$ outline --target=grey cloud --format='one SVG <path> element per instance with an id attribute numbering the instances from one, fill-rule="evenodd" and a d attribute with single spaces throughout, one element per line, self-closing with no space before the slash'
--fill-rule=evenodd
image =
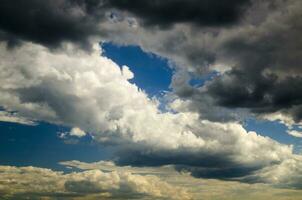
<path id="1" fill-rule="evenodd" d="M 239 28 L 238 31 L 224 41 L 221 46 L 221 54 L 223 60 L 233 60 L 234 67 L 221 76 L 216 78 L 213 82 L 208 85 L 208 93 L 213 96 L 217 104 L 225 107 L 234 108 L 247 108 L 256 113 L 271 113 L 280 111 L 290 115 L 298 122 L 301 120 L 301 103 L 302 98 L 301 93 L 301 70 L 302 42 L 300 36 L 302 32 L 301 25 L 301 20 L 298 20 L 302 9 L 302 5 L 300 1 L 286 1 L 286 3 L 281 5 L 259 25 L 248 27 Z"/>
<path id="2" fill-rule="evenodd" d="M 191 0 L 187 1 L 179 0 L 155 1 L 149 0 L 142 1 L 136 0 L 127 1 L 127 0 L 122 1 L 116 0 L 107 0 L 107 6 L 112 6 L 112 7 L 131 12 L 143 19 L 144 23 L 148 25 L 154 25 L 167 26 L 172 25 L 176 23 L 185 22 L 194 23 L 198 25 L 205 26 L 213 26 L 226 25 L 233 24 L 240 20 L 240 17 L 245 8 L 247 7 L 250 1 L 248 0 L 213 0 L 215 1 L 204 0 L 200 1 L 196 0 Z"/>
<path id="3" fill-rule="evenodd" d="M 28 0 L 5 0 L 0 3 L 0 28 L 1 32 L 0 39 L 3 40 L 8 41 L 8 45 L 13 46 L 24 40 L 40 43 L 49 47 L 56 47 L 65 41 L 75 42 L 83 47 L 89 48 L 88 38 L 100 32 L 98 25 L 105 15 L 101 8 L 101 1 L 77 0 L 78 1 L 60 0 L 47 1 L 32 0 L 26 1 Z"/>
<path id="4" fill-rule="evenodd" d="M 0 5 L 0 39 L 7 41 L 9 46 L 15 46 L 23 40 L 36 42 L 51 47 L 56 47 L 65 41 L 75 42 L 84 47 L 89 47 L 89 37 L 97 35 L 109 35 L 98 25 L 103 22 L 107 11 L 109 12 L 113 9 L 122 9 L 133 13 L 148 23 L 157 25 L 172 24 L 182 22 L 194 22 L 200 25 L 223 25 L 235 23 L 240 17 L 244 7 L 248 6 L 249 0 L 197 1 L 193 0 L 187 1 L 167 1 L 163 2 L 159 1 L 136 1 L 94 0 L 78 0 L 74 1 L 68 0 L 47 0 L 42 2 L 37 0 L 3 0 Z"/>
<path id="5" fill-rule="evenodd" d="M 302 6 L 300 1 L 292 0 L 288 1 L 254 1 L 240 24 L 230 28 L 222 28 L 202 29 L 191 26 L 174 26 L 174 34 L 186 36 L 173 45 L 162 45 L 166 42 L 160 42 L 161 46 L 153 46 L 147 42 L 140 44 L 146 49 L 168 57 L 178 65 L 182 66 L 174 76 L 172 80 L 173 95 L 180 97 L 186 103 L 182 105 L 182 110 L 198 111 L 204 118 L 215 121 L 235 121 L 244 119 L 248 115 L 261 116 L 265 114 L 280 112 L 291 117 L 298 123 L 301 119 L 301 66 L 301 51 L 302 47 L 301 34 L 301 23 L 300 16 Z M 201 87 L 192 87 L 189 83 L 192 78 L 200 77 L 212 70 L 219 70 L 218 75 Z M 167 35 L 161 32 L 162 37 L 173 40 L 173 34 Z"/>

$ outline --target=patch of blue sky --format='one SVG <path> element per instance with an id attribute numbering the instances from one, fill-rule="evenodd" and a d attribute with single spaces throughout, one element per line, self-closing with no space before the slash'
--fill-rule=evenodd
<path id="1" fill-rule="evenodd" d="M 219 75 L 219 72 L 215 71 L 212 71 L 208 73 L 198 77 L 191 76 L 193 77 L 191 78 L 189 84 L 194 87 L 201 87 L 207 82 L 211 80 L 215 77 Z"/>
<path id="2" fill-rule="evenodd" d="M 302 125 L 292 125 L 291 130 L 302 131 Z"/>
<path id="3" fill-rule="evenodd" d="M 278 121 L 258 120 L 254 118 L 250 118 L 245 121 L 244 127 L 249 131 L 254 131 L 261 135 L 270 137 L 271 138 L 281 143 L 294 146 L 294 152 L 297 153 L 301 153 L 302 151 L 302 142 L 301 138 L 299 138 L 292 136 L 287 133 L 288 127 Z"/>
<path id="4" fill-rule="evenodd" d="M 126 65 L 134 74 L 134 78 L 130 80 L 130 82 L 136 84 L 139 88 L 143 90 L 151 97 L 161 95 L 165 91 L 170 91 L 170 87 L 171 78 L 173 74 L 173 69 L 169 65 L 168 60 L 151 53 L 145 53 L 140 47 L 136 46 L 122 46 L 116 45 L 112 43 L 102 43 L 101 45 L 103 49 L 103 55 L 111 59 L 119 65 L 121 66 Z"/>
<path id="5" fill-rule="evenodd" d="M 105 147 L 100 145 L 92 139 L 89 135 L 79 138 L 70 136 L 64 139 L 59 137 L 59 133 L 68 132 L 69 128 L 64 127 L 41 122 L 35 126 L 30 126 L 14 123 L 4 122 L 0 122 L 0 165 L 30 166 L 45 167 L 57 170 L 66 170 L 66 168 L 57 163 L 61 161 L 72 160 L 78 160 L 86 162 L 92 162 L 110 158 L 111 152 L 110 147 Z"/>
<path id="6" fill-rule="evenodd" d="M 118 45 L 108 42 L 100 44 L 103 50 L 103 55 L 111 59 L 115 62 L 120 66 L 127 65 L 134 74 L 134 78 L 129 82 L 136 84 L 139 88 L 143 90 L 147 93 L 149 97 L 156 97 L 160 102 L 159 109 L 165 112 L 166 103 L 164 98 L 163 98 L 166 93 L 171 91 L 170 85 L 174 70 L 171 66 L 171 62 L 168 61 L 168 59 L 158 56 L 152 53 L 147 53 L 142 50 L 139 46 L 131 46 L 133 45 L 125 46 Z M 199 77 L 194 77 L 192 74 L 192 78 L 189 83 L 189 84 L 195 87 L 201 87 L 205 82 L 210 80 L 214 77 L 218 75 L 218 72 L 214 71 Z"/>
<path id="7" fill-rule="evenodd" d="M 127 65 L 134 74 L 134 78 L 130 82 L 134 83 L 140 88 L 147 92 L 148 96 L 155 96 L 159 95 L 164 91 L 171 91 L 170 85 L 172 76 L 174 71 L 170 66 L 170 62 L 165 58 L 156 55 L 151 53 L 147 53 L 142 50 L 139 46 L 122 46 L 107 42 L 101 44 L 103 51 L 103 55 L 111 59 L 119 65 Z M 213 71 L 199 77 L 193 77 L 189 82 L 192 86 L 197 87 L 203 86 L 205 82 L 210 80 L 220 73 Z"/>

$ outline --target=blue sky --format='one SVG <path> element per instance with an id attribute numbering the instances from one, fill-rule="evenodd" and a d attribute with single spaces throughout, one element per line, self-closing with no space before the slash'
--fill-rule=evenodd
<path id="1" fill-rule="evenodd" d="M 151 53 L 147 53 L 143 52 L 141 48 L 137 46 L 125 46 L 115 45 L 111 43 L 103 43 L 102 45 L 103 51 L 104 49 L 103 55 L 111 59 L 120 66 L 127 65 L 134 74 L 134 78 L 130 82 L 134 83 L 140 88 L 147 92 L 148 95 L 153 96 L 159 95 L 160 92 L 165 91 L 170 91 L 170 87 L 171 78 L 173 73 L 173 69 L 168 65 L 168 60 Z"/>
<path id="2" fill-rule="evenodd" d="M 14 123 L 4 122 L 0 122 L 0 131 L 1 133 L 0 138 L 1 144 L 0 161 L 2 165 L 27 166 L 37 166 L 60 170 L 65 170 L 67 169 L 57 164 L 58 162 L 68 160 L 81 160 L 87 162 L 92 162 L 108 158 L 110 154 L 109 150 L 95 143 L 89 135 L 81 138 L 73 137 L 66 139 L 59 138 L 59 133 L 69 131 L 69 128 L 66 128 L 41 122 L 38 125 L 34 126 L 23 125 Z"/>
<path id="3" fill-rule="evenodd" d="M 274 122 L 263 120 L 257 120 L 252 118 L 245 121 L 245 128 L 250 131 L 254 131 L 264 136 L 267 136 L 281 143 L 287 144 L 290 145 L 294 145 L 294 151 L 297 153 L 301 153 L 302 147 L 301 149 L 302 140 L 299 138 L 290 135 L 286 132 L 288 128 L 284 125 L 280 123 L 277 121 L 272 121 Z"/>

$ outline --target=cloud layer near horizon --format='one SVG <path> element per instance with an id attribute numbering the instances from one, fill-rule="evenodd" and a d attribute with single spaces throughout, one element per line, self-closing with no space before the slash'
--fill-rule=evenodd
<path id="1" fill-rule="evenodd" d="M 109 161 L 103 161 L 92 163 L 87 163 L 76 161 L 66 161 L 60 163 L 69 168 L 76 168 L 82 170 L 81 172 L 65 173 L 51 170 L 46 168 L 31 167 L 0 166 L 0 193 L 3 198 L 8 199 L 84 199 L 126 199 L 124 198 L 151 200 L 155 198 L 158 199 L 176 200 L 181 199 L 212 199 L 239 200 L 243 198 L 250 200 L 255 199 L 259 200 L 272 199 L 280 200 L 297 199 L 301 196 L 301 190 L 275 188 L 264 184 L 247 184 L 230 181 L 223 181 L 219 180 L 195 178 L 186 173 L 177 173 L 171 166 L 157 167 L 141 167 L 137 168 L 128 166 L 120 167 Z"/>
<path id="2" fill-rule="evenodd" d="M 105 172 L 96 169 L 80 172 L 76 172 L 65 174 L 45 168 L 31 167 L 0 166 L 0 196 L 6 199 L 33 199 L 48 198 L 55 199 L 57 198 L 72 199 L 80 198 L 85 199 L 122 199 L 126 198 L 137 199 L 150 199 L 154 198 L 161 199 L 191 199 L 191 197 L 183 188 L 172 186 L 153 175 L 136 175 L 126 171 L 118 171 Z"/>
<path id="3" fill-rule="evenodd" d="M 225 181 L 195 178 L 186 173 L 177 173 L 171 166 L 157 167 L 147 167 L 139 168 L 127 166 L 123 167 L 119 167 L 108 161 L 102 161 L 94 163 L 87 163 L 76 161 L 67 161 L 60 163 L 69 168 L 76 168 L 84 171 L 71 173 L 64 173 L 43 168 L 28 166 L 30 167 L 0 166 L 0 194 L 6 199 L 81 199 L 126 199 L 124 198 L 151 200 L 152 199 L 169 199 L 173 200 L 182 199 L 214 199 L 239 200 L 244 198 L 249 200 L 256 199 L 260 200 L 271 199 L 281 200 L 298 199 L 301 195 L 301 190 L 297 190 L 276 188 L 263 184 L 247 184 L 230 181 Z"/>

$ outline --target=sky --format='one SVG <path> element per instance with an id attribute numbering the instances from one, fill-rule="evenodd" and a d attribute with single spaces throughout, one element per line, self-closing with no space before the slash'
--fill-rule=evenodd
<path id="1" fill-rule="evenodd" d="M 165 1 L 143 0 L 120 1 L 116 0 L 3 0 L 0 4 L 0 199 L 130 199 L 213 200 L 254 199 L 300 200 L 302 195 L 302 54 L 301 21 L 302 2 L 298 0 L 185 0 L 171 0 Z"/>

